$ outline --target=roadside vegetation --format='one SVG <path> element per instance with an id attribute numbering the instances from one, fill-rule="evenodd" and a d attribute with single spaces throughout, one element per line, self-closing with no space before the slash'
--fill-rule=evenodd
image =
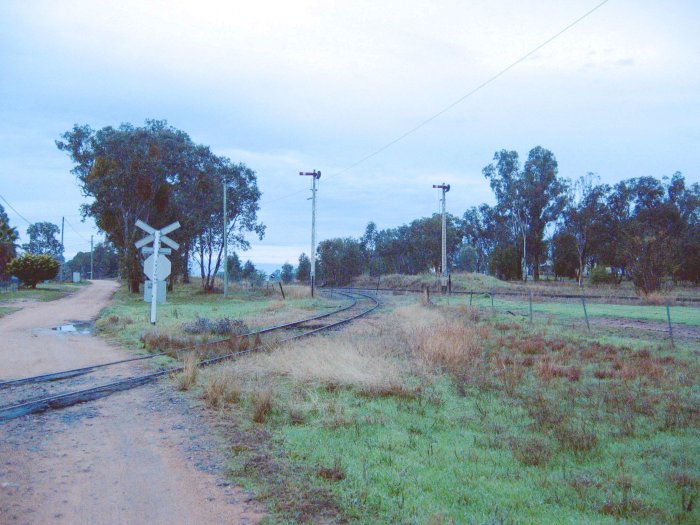
<path id="1" fill-rule="evenodd" d="M 534 326 L 463 305 L 425 306 L 406 299 L 406 305 L 379 317 L 352 325 L 342 332 L 247 356 L 230 364 L 203 371 L 188 389 L 212 410 L 230 438 L 230 473 L 233 480 L 247 484 L 268 502 L 280 522 L 351 521 L 361 523 L 640 523 L 696 523 L 700 481 L 700 400 L 697 347 L 686 343 L 671 350 L 663 340 L 625 338 L 624 331 L 609 339 L 538 323 Z"/>
<path id="2" fill-rule="evenodd" d="M 63 298 L 79 290 L 81 286 L 89 285 L 89 282 L 75 283 L 62 283 L 51 282 L 47 283 L 37 284 L 35 288 L 28 288 L 20 287 L 17 291 L 0 292 L 0 303 L 10 306 L 13 302 L 25 300 L 38 301 L 51 301 Z"/>
<path id="3" fill-rule="evenodd" d="M 270 326 L 309 317 L 319 310 L 324 311 L 345 302 L 341 299 L 311 298 L 308 288 L 297 286 L 284 286 L 286 299 L 283 299 L 278 286 L 266 285 L 252 287 L 248 284 L 231 284 L 228 298 L 206 292 L 197 280 L 189 284 L 180 284 L 167 294 L 167 304 L 158 306 L 156 327 L 150 324 L 150 303 L 143 302 L 143 297 L 129 292 L 124 285 L 114 296 L 112 304 L 102 312 L 95 326 L 102 333 L 129 348 L 154 352 L 173 350 L 173 356 L 177 355 L 177 350 Z"/>

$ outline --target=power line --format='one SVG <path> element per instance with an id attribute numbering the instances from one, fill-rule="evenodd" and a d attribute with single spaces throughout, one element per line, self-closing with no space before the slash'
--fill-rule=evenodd
<path id="1" fill-rule="evenodd" d="M 340 171 L 331 174 L 326 178 L 337 176 L 351 170 L 361 164 L 383 152 L 438 118 L 452 109 L 468 98 L 475 94 L 533 55 L 585 19 L 611 0 L 604 0 L 595 6 L 559 31 L 531 50 L 459 98 L 402 134 L 379 148 L 361 158 Z M 304 192 L 305 190 L 300 190 L 272 200 L 265 201 L 266 204 L 279 201 Z"/>
<path id="2" fill-rule="evenodd" d="M 19 213 L 2 195 L 0 195 L 0 199 L 1 199 L 6 203 L 8 207 L 12 210 L 22 219 L 30 225 L 32 224 L 32 223 Z"/>
<path id="3" fill-rule="evenodd" d="M 71 228 L 81 239 L 87 243 L 91 242 L 89 241 L 81 234 L 80 234 L 70 221 L 66 218 L 64 216 L 65 221 L 68 223 Z"/>

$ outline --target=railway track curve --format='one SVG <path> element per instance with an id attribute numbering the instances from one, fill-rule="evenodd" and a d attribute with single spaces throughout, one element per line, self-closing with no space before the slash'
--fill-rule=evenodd
<path id="1" fill-rule="evenodd" d="M 130 375 L 129 371 L 114 373 L 120 366 L 165 355 L 166 351 L 145 356 L 141 356 L 69 370 L 0 382 L 0 391 L 3 395 L 3 404 L 0 408 L 0 424 L 16 418 L 53 409 L 63 408 L 101 398 L 120 391 L 129 390 L 183 370 L 182 366 L 167 367 L 139 375 Z M 373 311 L 380 305 L 379 300 L 370 293 L 344 290 L 329 293 L 349 300 L 348 304 L 342 305 L 329 312 L 292 322 L 269 327 L 249 333 L 209 342 L 179 350 L 180 354 L 190 351 L 197 351 L 209 356 L 198 363 L 202 367 L 228 360 L 278 344 L 336 329 Z M 70 381 L 66 388 L 66 381 Z"/>

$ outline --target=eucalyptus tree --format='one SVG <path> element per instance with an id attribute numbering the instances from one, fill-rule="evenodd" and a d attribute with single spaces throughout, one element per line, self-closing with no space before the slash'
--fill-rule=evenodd
<path id="1" fill-rule="evenodd" d="M 134 226 L 138 218 L 158 228 L 178 219 L 183 226 L 172 235 L 183 247 L 174 257 L 175 268 L 187 279 L 190 254 L 197 254 L 204 287 L 209 290 L 213 287 L 213 278 L 221 264 L 224 238 L 222 200 L 225 183 L 229 203 L 227 235 L 232 247 L 247 247 L 244 232 L 253 232 L 261 237 L 265 227 L 255 221 L 260 193 L 257 187 L 255 172 L 242 164 L 235 164 L 228 159 L 214 155 L 207 147 L 194 144 L 187 134 L 168 125 L 166 121 L 147 120 L 142 128 L 123 123 L 117 128 L 109 126 L 96 131 L 85 125 L 76 125 L 56 142 L 57 147 L 68 154 L 75 164 L 73 171 L 84 195 L 94 200 L 80 209 L 84 217 L 92 217 L 111 243 L 119 250 L 122 275 L 127 277 L 131 291 L 137 292 L 142 279 L 141 258 L 133 244 L 143 234 Z"/>
<path id="2" fill-rule="evenodd" d="M 56 237 L 60 232 L 60 228 L 55 224 L 48 222 L 38 222 L 30 225 L 27 230 L 27 234 L 29 237 L 29 243 L 22 245 L 22 249 L 26 252 L 36 255 L 47 254 L 60 261 L 62 260 L 64 247 Z"/>
<path id="3" fill-rule="evenodd" d="M 524 168 L 520 168 L 518 153 L 514 151 L 502 150 L 494 154 L 494 162 L 481 171 L 489 181 L 497 201 L 496 207 L 505 219 L 514 238 L 518 238 L 522 243 L 522 256 L 523 278 L 527 278 L 527 263 L 529 259 L 533 264 L 533 278 L 538 281 L 540 261 L 546 250 L 544 235 L 547 225 L 558 218 L 565 206 L 567 199 L 567 182 L 558 177 L 558 165 L 554 154 L 540 145 L 530 150 Z"/>
<path id="4" fill-rule="evenodd" d="M 604 237 L 604 231 L 606 226 L 603 222 L 607 197 L 610 192 L 610 187 L 606 185 L 595 184 L 596 176 L 590 172 L 587 176 L 581 178 L 574 184 L 569 202 L 563 213 L 563 232 L 570 235 L 576 250 L 578 270 L 576 273 L 579 285 L 582 286 L 584 268 L 591 253 L 595 252 L 597 240 Z M 562 244 L 563 240 L 559 239 L 559 250 L 560 254 L 563 248 Z M 566 274 L 562 271 L 558 271 L 562 275 Z"/>
<path id="5" fill-rule="evenodd" d="M 477 257 L 477 271 L 483 272 L 487 271 L 491 255 L 498 246 L 512 245 L 515 240 L 511 237 L 511 232 L 504 218 L 497 209 L 486 204 L 482 204 L 478 207 L 473 207 L 467 210 L 462 218 L 462 232 L 465 242 L 475 249 Z"/>
<path id="6" fill-rule="evenodd" d="M 140 257 L 133 243 L 143 234 L 134 225 L 140 219 L 155 226 L 163 226 L 180 214 L 171 203 L 171 199 L 175 176 L 181 167 L 182 151 L 193 146 L 186 133 L 168 126 L 166 121 L 147 120 L 143 127 L 135 127 L 130 124 L 123 124 L 116 128 L 108 126 L 96 131 L 87 125 L 75 125 L 72 130 L 64 133 L 56 143 L 59 150 L 66 152 L 76 165 L 71 171 L 76 177 L 84 196 L 93 198 L 92 202 L 81 207 L 82 217 L 92 217 L 111 243 L 120 251 L 121 273 L 127 278 L 131 292 L 138 292 L 142 276 Z"/>
<path id="7" fill-rule="evenodd" d="M 298 265 L 296 271 L 296 278 L 298 282 L 304 283 L 308 283 L 310 279 L 310 270 L 311 266 L 309 257 L 303 252 L 299 257 L 298 261 Z"/>
<path id="8" fill-rule="evenodd" d="M 204 289 L 211 292 L 214 285 L 214 278 L 218 273 L 223 259 L 224 235 L 226 235 L 229 248 L 249 249 L 250 244 L 245 234 L 252 233 L 262 240 L 265 232 L 265 226 L 257 221 L 257 213 L 261 194 L 257 186 L 256 173 L 241 162 L 237 164 L 224 157 L 216 157 L 212 170 L 206 173 L 208 190 L 207 199 L 199 199 L 199 213 L 198 229 L 192 241 L 191 249 L 198 263 Z M 223 192 L 226 191 L 227 199 L 226 230 L 224 234 Z"/>

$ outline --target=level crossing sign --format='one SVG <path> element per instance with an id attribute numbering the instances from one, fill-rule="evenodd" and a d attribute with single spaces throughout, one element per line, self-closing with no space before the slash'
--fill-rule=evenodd
<path id="1" fill-rule="evenodd" d="M 153 284 L 151 287 L 151 315 L 150 319 L 152 324 L 156 324 L 156 307 L 158 300 L 158 283 L 165 280 L 171 274 L 171 264 L 166 255 L 170 254 L 172 249 L 176 250 L 179 249 L 179 244 L 166 235 L 180 227 L 180 222 L 175 222 L 159 230 L 151 226 L 140 220 L 136 220 L 136 226 L 147 233 L 145 237 L 135 243 L 136 249 L 142 249 L 142 252 L 149 255 L 144 262 L 144 272 L 149 279 Z M 170 248 L 161 248 L 161 244 L 164 244 Z M 152 248 L 146 245 L 153 243 Z"/>

